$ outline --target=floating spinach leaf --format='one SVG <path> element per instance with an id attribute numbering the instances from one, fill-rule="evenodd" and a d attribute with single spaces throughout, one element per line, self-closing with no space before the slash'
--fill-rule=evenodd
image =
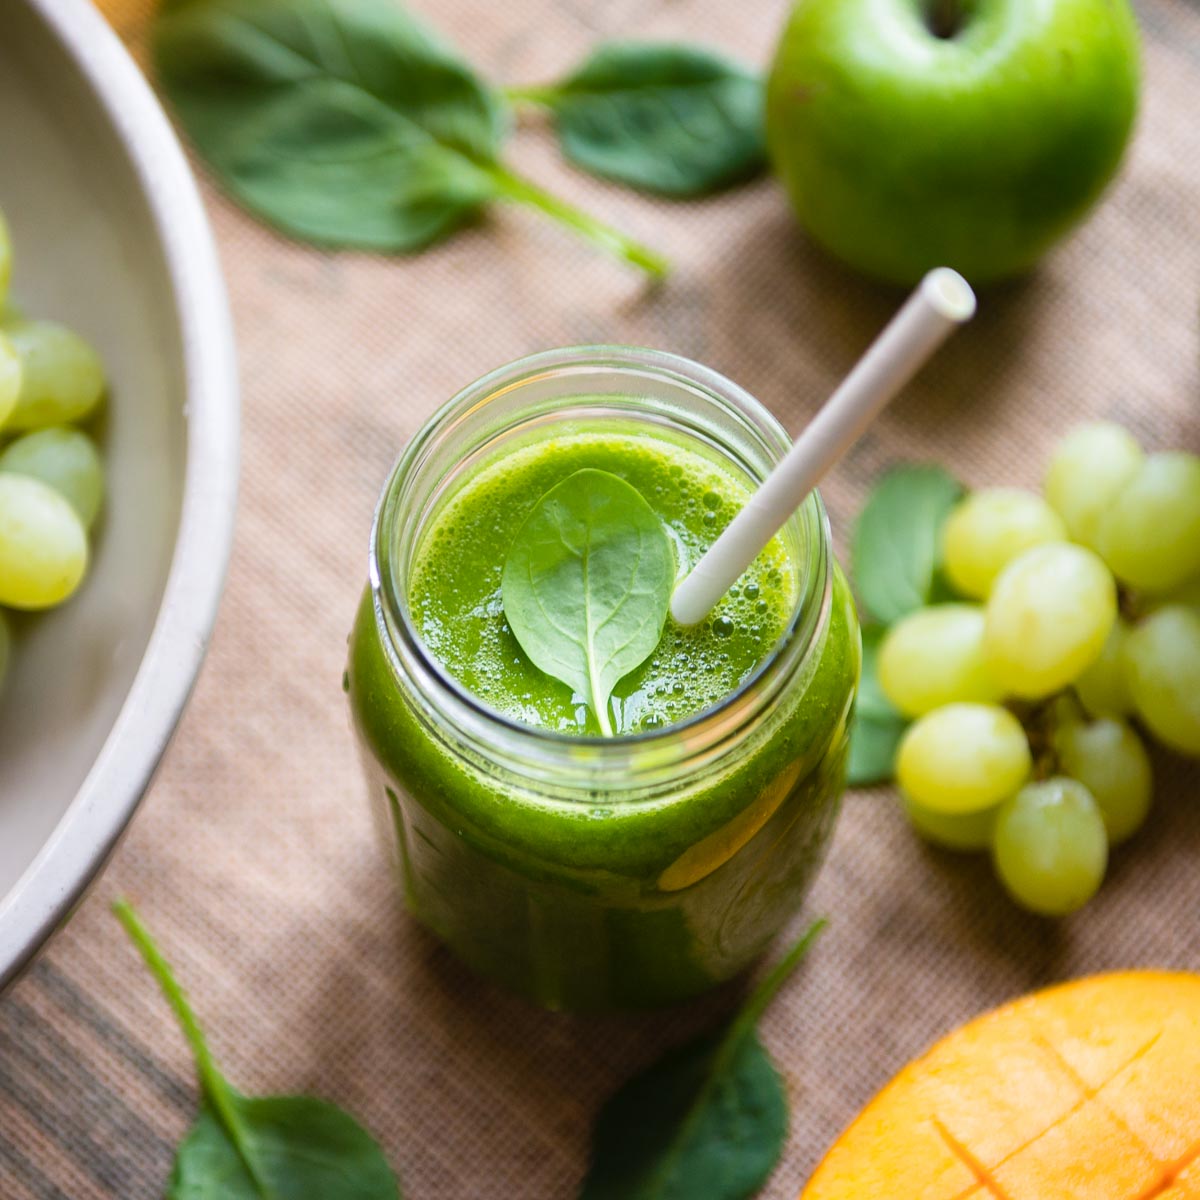
<path id="1" fill-rule="evenodd" d="M 155 24 L 153 48 L 157 74 L 192 142 L 230 192 L 256 214 L 291 236 L 322 245 L 406 252 L 418 250 L 473 218 L 487 201 L 504 198 L 532 205 L 654 275 L 666 269 L 657 255 L 507 170 L 498 159 L 507 124 L 502 100 L 460 58 L 393 0 L 167 0 Z"/>
<path id="2" fill-rule="evenodd" d="M 205 1037 L 176 978 L 132 908 L 119 900 L 113 910 L 140 952 L 175 1013 L 194 1054 L 201 1093 L 201 1108 L 195 1123 L 180 1145 L 167 1190 L 167 1200 L 400 1200 L 400 1187 L 378 1144 L 352 1117 L 332 1104 L 306 1096 L 245 1097 L 231 1086 L 216 1066 Z"/>
<path id="3" fill-rule="evenodd" d="M 544 494 L 514 537 L 502 573 L 502 598 L 506 618 L 523 650 L 535 665 L 585 697 L 604 736 L 613 734 L 608 708 L 612 690 L 619 680 L 642 663 L 658 645 L 666 619 L 675 573 L 674 551 L 660 520 L 641 495 L 621 478 L 598 469 L 579 470 Z"/>
<path id="4" fill-rule="evenodd" d="M 852 728 L 846 782 L 851 786 L 864 786 L 891 780 L 896 751 L 908 722 L 890 702 L 879 687 L 876 669 L 878 648 L 886 631 L 880 626 L 865 626 L 862 632 L 863 651 L 861 676 Z"/>
<path id="5" fill-rule="evenodd" d="M 738 65 L 700 48 L 666 43 L 618 42 L 599 46 L 576 72 L 554 85 L 510 90 L 510 97 L 542 104 L 552 109 L 565 156 L 585 171 L 641 189 L 678 198 L 708 193 L 746 179 L 766 169 L 763 80 Z"/>
<path id="6" fill-rule="evenodd" d="M 759 1039 L 756 1026 L 765 1009 L 811 947 L 825 924 L 818 921 L 757 988 L 728 1030 L 719 1036 L 702 1038 L 672 1052 L 618 1090 L 602 1108 L 594 1132 L 590 1164 L 579 1200 L 741 1200 L 760 1190 L 778 1161 L 788 1132 L 788 1105 L 784 1084 Z"/>
<path id="7" fill-rule="evenodd" d="M 870 618 L 887 625 L 928 603 L 935 588 L 940 552 L 940 531 L 946 515 L 963 492 L 960 483 L 937 466 L 904 466 L 888 472 L 873 489 L 859 518 L 852 545 L 852 573 L 858 595 Z"/>

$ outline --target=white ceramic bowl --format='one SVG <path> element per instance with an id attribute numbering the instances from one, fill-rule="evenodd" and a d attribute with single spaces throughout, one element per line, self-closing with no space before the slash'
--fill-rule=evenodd
<path id="1" fill-rule="evenodd" d="M 103 445 L 110 488 L 90 574 L 79 594 L 59 611 L 19 622 L 15 661 L 0 702 L 0 987 L 11 981 L 61 922 L 103 864 L 133 813 L 172 734 L 200 664 L 216 611 L 231 541 L 236 490 L 238 411 L 235 359 L 228 309 L 211 233 L 185 158 L 151 90 L 116 37 L 87 0 L 12 0 L 5 4 L 0 64 L 0 205 L 10 220 L 15 252 L 14 295 L 30 313 L 59 318 L 88 337 L 103 355 L 112 382 Z"/>

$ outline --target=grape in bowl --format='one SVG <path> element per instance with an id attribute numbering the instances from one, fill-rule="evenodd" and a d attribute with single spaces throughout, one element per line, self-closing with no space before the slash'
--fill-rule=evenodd
<path id="1" fill-rule="evenodd" d="M 179 717 L 199 665 L 214 618 L 232 534 L 237 462 L 237 388 L 229 314 L 210 233 L 187 163 L 152 92 L 110 29 L 86 0 L 15 0 L 5 11 L 5 36 L 0 42 L 0 156 L 22 166 L 0 178 L 0 204 L 11 226 L 14 261 L 12 294 L 31 315 L 51 317 L 82 335 L 105 364 L 109 393 L 99 433 L 108 491 L 93 534 L 86 576 L 65 605 L 14 618 L 0 722 L 0 984 L 10 982 L 66 916 L 110 853 L 141 797 Z"/>

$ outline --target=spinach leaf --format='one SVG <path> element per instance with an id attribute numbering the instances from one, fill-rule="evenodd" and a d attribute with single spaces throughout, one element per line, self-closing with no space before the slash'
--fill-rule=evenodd
<path id="1" fill-rule="evenodd" d="M 784 1084 L 755 1031 L 762 1013 L 814 943 L 825 924 L 819 920 L 761 983 L 724 1035 L 700 1039 L 675 1050 L 618 1090 L 603 1107 L 595 1126 L 590 1163 L 579 1200 L 741 1200 L 758 1192 L 779 1160 L 788 1130 L 788 1106 Z"/>
<path id="2" fill-rule="evenodd" d="M 861 676 L 852 728 L 846 782 L 851 786 L 864 786 L 891 780 L 896 751 L 908 722 L 894 707 L 881 690 L 876 673 L 878 647 L 886 631 L 881 626 L 865 626 L 862 632 L 863 651 Z"/>
<path id="3" fill-rule="evenodd" d="M 554 85 L 510 90 L 511 98 L 543 104 L 552 110 L 565 156 L 585 171 L 641 189 L 677 198 L 712 192 L 763 172 L 767 163 L 764 130 L 764 90 L 761 78 L 717 55 L 695 47 L 663 43 L 617 42 L 599 46 L 576 72 Z"/>
<path id="4" fill-rule="evenodd" d="M 851 546 L 852 572 L 857 592 L 868 615 L 883 624 L 889 624 L 929 602 L 935 586 L 940 555 L 940 531 L 946 515 L 963 492 L 960 483 L 938 466 L 905 466 L 888 471 L 873 489 L 859 518 Z"/>
<path id="5" fill-rule="evenodd" d="M 508 171 L 498 160 L 507 125 L 503 100 L 479 80 L 468 65 L 393 0 L 167 0 L 155 23 L 153 49 L 158 76 L 193 144 L 232 195 L 261 218 L 293 237 L 326 246 L 414 252 L 472 219 L 488 200 L 508 199 L 531 204 L 655 275 L 666 268 L 656 255 Z"/>
<path id="6" fill-rule="evenodd" d="M 615 684 L 644 661 L 657 646 L 665 623 L 675 574 L 674 552 L 661 522 L 644 498 L 623 479 L 604 471 L 583 468 L 544 494 L 518 531 L 509 550 L 502 574 L 502 596 L 505 615 L 520 645 L 537 668 L 562 681 L 586 699 L 604 736 L 613 736 L 608 703 Z"/>
<path id="7" fill-rule="evenodd" d="M 194 1054 L 202 1098 L 198 1118 L 180 1146 L 167 1190 L 168 1200 L 401 1200 L 398 1183 L 378 1144 L 352 1117 L 332 1104 L 306 1096 L 245 1097 L 231 1086 L 216 1066 L 205 1037 L 178 982 L 131 906 L 122 900 L 114 904 L 115 913 L 156 978 L 181 1025 Z"/>

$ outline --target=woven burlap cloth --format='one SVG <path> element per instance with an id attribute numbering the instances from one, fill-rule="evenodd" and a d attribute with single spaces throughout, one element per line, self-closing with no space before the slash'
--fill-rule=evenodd
<path id="1" fill-rule="evenodd" d="M 5 1200 L 147 1200 L 158 1196 L 196 1102 L 189 1056 L 162 1000 L 108 911 L 118 892 L 133 898 L 187 985 L 230 1077 L 250 1092 L 316 1092 L 350 1107 L 382 1141 L 412 1200 L 569 1199 L 583 1172 L 591 1117 L 614 1087 L 663 1050 L 729 1010 L 731 991 L 671 1014 L 595 1020 L 544 1014 L 469 975 L 402 911 L 367 809 L 340 684 L 347 631 L 365 573 L 368 530 L 377 492 L 399 448 L 434 408 L 476 375 L 518 356 L 562 344 L 601 341 L 654 345 L 698 358 L 738 380 L 798 430 L 889 314 L 898 298 L 850 275 L 806 244 L 771 181 L 700 203 L 643 199 L 562 168 L 541 129 L 522 127 L 511 150 L 523 169 L 669 254 L 677 269 L 660 293 L 532 213 L 497 207 L 478 227 L 415 259 L 320 253 L 273 236 L 205 185 L 229 286 L 240 346 L 245 421 L 240 517 L 227 590 L 205 669 L 166 763 L 104 878 L 31 972 L 0 1004 L 0 1195 Z M 1076 918 L 1052 925 L 1020 914 L 1001 895 L 986 861 L 932 853 L 911 836 L 888 790 L 851 794 L 805 916 L 829 915 L 828 935 L 764 1020 L 763 1036 L 785 1076 L 794 1107 L 790 1141 L 765 1196 L 793 1197 L 838 1129 L 904 1061 L 963 1019 L 1029 988 L 1083 973 L 1130 965 L 1200 967 L 1200 781 L 1197 770 L 1161 759 L 1156 811 L 1137 843 L 1117 854 L 1101 896 Z M 986 293 L 977 320 L 936 359 L 831 478 L 825 492 L 842 547 L 868 481 L 897 459 L 938 459 L 972 483 L 1037 483 L 1049 445 L 1073 420 L 1103 416 L 1127 423 L 1151 446 L 1200 448 L 1197 358 L 1200 257 L 1200 9 L 1177 0 L 1144 0 L 1146 101 L 1124 176 L 1081 232 L 1049 257 L 1034 279 Z M 418 7 L 498 81 L 533 82 L 561 73 L 600 37 L 704 39 L 757 64 L 767 60 L 784 14 L 780 0 L 419 0 Z M 108 16 L 140 54 L 147 0 L 107 0 Z"/>

